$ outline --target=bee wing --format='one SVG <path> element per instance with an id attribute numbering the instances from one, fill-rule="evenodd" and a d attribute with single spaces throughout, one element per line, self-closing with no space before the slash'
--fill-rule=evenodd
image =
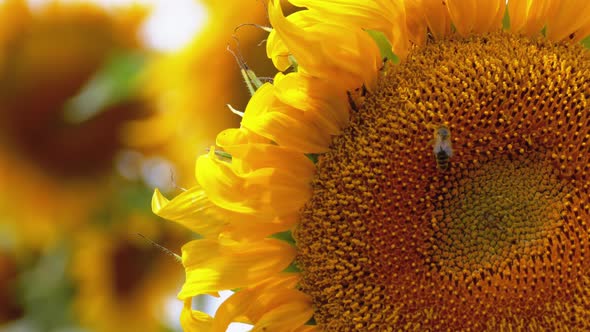
<path id="1" fill-rule="evenodd" d="M 452 156 L 453 152 L 450 140 L 444 140 L 439 143 L 436 148 L 436 152 L 443 150 L 450 158 Z"/>

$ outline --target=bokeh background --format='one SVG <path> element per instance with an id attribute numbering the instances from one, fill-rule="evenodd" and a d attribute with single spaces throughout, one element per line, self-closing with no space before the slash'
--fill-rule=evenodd
<path id="1" fill-rule="evenodd" d="M 261 77 L 273 77 L 275 72 L 266 56 L 264 40 L 268 33 L 250 24 L 269 25 L 263 0 L 87 0 L 0 0 L 0 331 L 177 331 L 181 304 L 175 296 L 184 279 L 183 267 L 170 252 L 179 253 L 181 245 L 199 235 L 188 233 L 183 227 L 155 217 L 150 209 L 151 194 L 156 187 L 171 198 L 194 184 L 194 163 L 197 155 L 205 153 L 214 142 L 216 133 L 225 128 L 239 125 L 240 118 L 229 110 L 226 104 L 243 111 L 249 96 L 234 55 L 227 51 L 228 46 Z M 204 296 L 193 305 L 214 313 L 217 299 Z M 246 327 L 234 326 L 235 331 Z"/>

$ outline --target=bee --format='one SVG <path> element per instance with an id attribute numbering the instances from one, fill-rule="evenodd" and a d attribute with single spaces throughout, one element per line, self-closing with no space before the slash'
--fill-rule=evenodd
<path id="1" fill-rule="evenodd" d="M 443 171 L 447 170 L 449 167 L 449 160 L 453 154 L 451 142 L 451 135 L 450 130 L 447 126 L 441 125 L 436 128 L 434 134 L 434 139 L 433 150 L 437 166 L 437 168 Z"/>

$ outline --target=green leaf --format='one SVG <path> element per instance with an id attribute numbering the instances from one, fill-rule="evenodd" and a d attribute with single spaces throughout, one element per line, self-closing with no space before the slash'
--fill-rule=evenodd
<path id="1" fill-rule="evenodd" d="M 113 224 L 122 222 L 128 219 L 130 215 L 137 213 L 143 216 L 155 218 L 151 209 L 150 201 L 153 194 L 151 189 L 139 183 L 129 182 L 119 182 L 117 190 L 113 192 L 109 199 L 104 201 L 96 210 L 92 211 L 91 219 L 94 224 L 107 228 L 112 227 Z"/>
<path id="2" fill-rule="evenodd" d="M 317 164 L 317 163 L 319 159 L 319 154 L 315 154 L 309 153 L 311 154 L 305 154 L 305 156 L 309 159 L 315 164 Z"/>
<path id="3" fill-rule="evenodd" d="M 306 325 L 317 325 L 317 323 L 314 317 L 311 317 L 309 321 L 304 324 Z"/>
<path id="4" fill-rule="evenodd" d="M 298 63 L 294 56 L 290 55 L 288 56 L 291 67 L 293 72 L 297 72 L 298 70 Z"/>
<path id="5" fill-rule="evenodd" d="M 295 262 L 293 262 L 282 272 L 289 273 L 297 273 L 301 272 L 301 271 L 298 267 Z"/>
<path id="6" fill-rule="evenodd" d="M 69 122 L 74 124 L 83 122 L 91 119 L 107 108 L 129 99 L 136 95 L 139 88 L 140 80 L 140 75 L 145 67 L 146 59 L 146 55 L 142 53 L 118 53 L 111 56 L 86 84 L 77 95 L 71 98 L 66 104 L 64 110 L 64 118 Z"/>
<path id="7" fill-rule="evenodd" d="M 290 231 L 286 231 L 284 232 L 276 233 L 270 236 L 272 238 L 280 240 L 288 243 L 294 246 L 296 245 L 295 240 L 292 235 L 292 232 Z"/>
<path id="8" fill-rule="evenodd" d="M 232 160 L 232 155 L 229 153 L 224 151 L 216 150 L 214 152 L 216 156 L 221 157 L 219 158 L 224 159 L 230 161 Z"/>
<path id="9" fill-rule="evenodd" d="M 585 48 L 590 49 L 590 35 L 588 36 L 581 41 L 581 43 Z"/>
<path id="10" fill-rule="evenodd" d="M 263 83 L 253 70 L 249 69 L 244 63 L 242 66 L 241 73 L 243 77 L 244 81 L 251 96 L 253 96 L 258 89 L 259 88 L 263 85 Z"/>
<path id="11" fill-rule="evenodd" d="M 21 294 L 21 299 L 26 311 L 27 317 L 36 328 L 40 331 L 50 331 L 62 327 L 69 326 L 74 322 L 74 318 L 71 304 L 76 291 L 74 284 L 69 275 L 68 264 L 70 257 L 69 248 L 63 245 L 51 250 L 42 256 L 31 269 L 22 273 L 19 282 L 19 290 Z"/>
<path id="12" fill-rule="evenodd" d="M 140 212 L 144 212 L 151 216 L 151 207 L 150 203 L 151 201 L 152 193 L 151 189 L 146 187 L 139 184 L 129 184 L 129 185 L 122 187 L 118 193 L 119 197 L 114 203 L 113 205 L 117 204 L 119 208 L 127 211 Z"/>
<path id="13" fill-rule="evenodd" d="M 367 32 L 376 43 L 380 51 L 382 57 L 385 58 L 394 63 L 399 63 L 399 58 L 393 53 L 391 44 L 387 38 L 384 33 L 374 30 L 366 30 Z"/>
<path id="14" fill-rule="evenodd" d="M 509 30 L 510 28 L 510 19 L 508 9 L 508 7 L 506 7 L 504 15 L 502 22 L 503 29 L 505 30 Z"/>

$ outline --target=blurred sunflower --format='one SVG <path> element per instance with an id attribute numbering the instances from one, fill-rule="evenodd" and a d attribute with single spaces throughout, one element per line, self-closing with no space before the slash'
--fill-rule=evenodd
<path id="1" fill-rule="evenodd" d="M 13 321 L 20 318 L 24 315 L 24 309 L 18 298 L 16 292 L 18 280 L 18 276 L 20 272 L 20 267 L 16 255 L 12 252 L 3 248 L 0 251 L 0 326 L 7 322 Z"/>
<path id="2" fill-rule="evenodd" d="M 163 312 L 168 294 L 176 289 L 182 270 L 173 259 L 164 255 L 135 233 L 140 232 L 163 245 L 174 248 L 189 238 L 183 231 L 157 227 L 158 219 L 149 214 L 148 198 L 151 190 L 130 173 L 140 173 L 165 152 L 161 142 L 150 137 L 144 141 L 132 136 L 135 129 L 144 137 L 146 132 L 155 128 L 143 126 L 146 120 L 157 116 L 155 108 L 143 93 L 147 65 L 155 55 L 150 53 L 138 39 L 138 31 L 149 11 L 146 7 L 128 6 L 107 10 L 85 1 L 69 2 L 53 1 L 30 8 L 26 1 L 10 0 L 0 4 L 0 182 L 7 188 L 0 201 L 0 245 L 38 248 L 42 252 L 30 265 L 7 276 L 11 284 L 35 284 L 20 290 L 11 287 L 6 308 L 15 301 L 25 321 L 45 330 L 78 323 L 101 331 L 158 330 L 162 327 L 156 312 Z M 5 321 L 9 322 L 22 316 L 7 313 Z M 73 317 L 69 310 L 73 300 L 78 317 Z M 66 274 L 70 263 L 73 275 Z M 159 129 L 167 131 L 165 121 Z M 88 262 L 93 262 L 93 269 L 88 269 Z M 48 302 L 52 308 L 43 307 Z"/>
<path id="3" fill-rule="evenodd" d="M 138 212 L 125 216 L 126 223 L 114 223 L 105 227 L 87 228 L 75 238 L 72 268 L 73 279 L 78 286 L 74 309 L 82 326 L 95 331 L 136 331 L 155 332 L 163 330 L 165 307 L 165 300 L 178 285 L 182 276 L 182 268 L 177 261 L 149 242 L 146 238 L 168 248 L 176 248 L 187 239 L 186 234 L 180 228 L 157 222 L 148 215 Z"/>
<path id="4" fill-rule="evenodd" d="M 178 297 L 186 301 L 181 323 L 188 331 L 224 331 L 231 322 L 250 322 L 256 331 L 388 331 L 397 330 L 430 331 L 590 330 L 589 236 L 590 112 L 587 99 L 590 94 L 590 54 L 580 43 L 590 32 L 590 3 L 582 1 L 538 0 L 438 1 L 332 1 L 292 0 L 294 5 L 306 8 L 285 18 L 278 0 L 269 2 L 269 16 L 274 29 L 267 41 L 267 52 L 281 73 L 258 89 L 246 108 L 240 128 L 222 131 L 217 137 L 217 148 L 198 158 L 195 175 L 199 185 L 169 201 L 156 190 L 152 204 L 157 215 L 180 222 L 204 237 L 183 246 L 183 261 L 187 279 Z M 221 305 L 214 317 L 191 309 L 191 297 L 227 289 L 239 290 Z"/>
<path id="5" fill-rule="evenodd" d="M 228 109 L 228 103 L 239 109 L 245 106 L 250 96 L 238 71 L 236 61 L 227 48 L 249 61 L 247 65 L 264 76 L 273 75 L 275 71 L 272 63 L 264 56 L 265 48 L 258 45 L 265 35 L 264 31 L 254 26 L 244 26 L 234 31 L 241 23 L 266 24 L 266 13 L 262 2 L 250 1 L 209 1 L 202 1 L 208 15 L 205 25 L 191 43 L 184 48 L 160 59 L 151 65 L 148 91 L 161 116 L 147 121 L 157 127 L 152 132 L 163 137 L 176 143 L 167 145 L 167 149 L 170 154 L 180 159 L 181 168 L 176 181 L 184 185 L 193 183 L 194 163 L 195 158 L 212 145 L 218 132 L 224 128 L 239 124 L 239 118 Z M 161 130 L 163 120 L 168 123 L 169 133 Z M 176 137 L 182 137 L 180 145 Z M 135 135 L 145 141 L 142 135 Z"/>
<path id="6" fill-rule="evenodd" d="M 145 52 L 138 41 L 137 31 L 147 12 L 146 8 L 135 6 L 123 7 L 112 12 L 82 1 L 66 3 L 55 1 L 31 9 L 24 0 L 7 0 L 0 5 L 1 32 L 0 37 L 0 182 L 11 191 L 3 195 L 0 214 L 5 221 L 3 230 L 22 237 L 28 245 L 41 246 L 52 243 L 62 227 L 78 223 L 86 219 L 84 215 L 97 196 L 103 195 L 103 184 L 113 172 L 113 161 L 118 152 L 129 145 L 122 137 L 122 132 L 130 121 L 148 116 L 152 111 L 133 91 L 139 83 L 141 63 Z"/>

